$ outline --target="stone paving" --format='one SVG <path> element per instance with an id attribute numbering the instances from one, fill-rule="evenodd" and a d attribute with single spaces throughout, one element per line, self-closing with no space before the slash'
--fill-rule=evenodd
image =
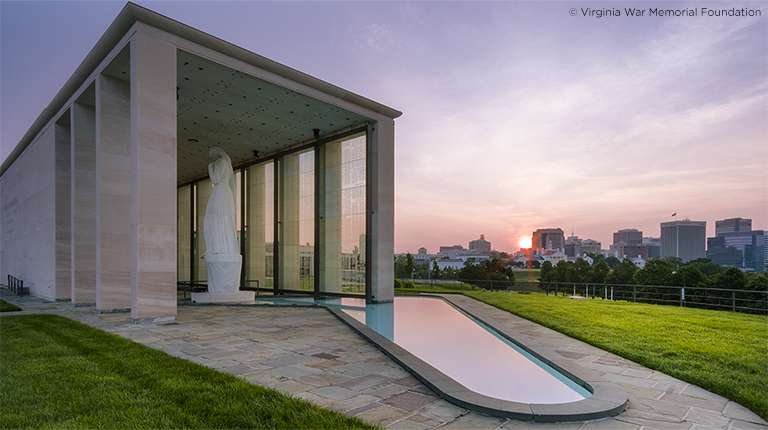
<path id="1" fill-rule="evenodd" d="M 391 429 L 614 429 L 618 430 L 673 429 L 768 429 L 768 423 L 747 409 L 722 397 L 504 312 L 477 302 L 471 305 L 480 307 L 496 321 L 551 347 L 585 367 L 601 373 L 604 378 L 621 386 L 628 393 L 629 405 L 626 411 L 615 417 L 598 421 L 548 424 L 503 419 L 467 410 L 440 399 L 429 389 L 323 308 L 244 306 L 179 306 L 176 322 L 132 325 L 128 313 L 97 314 L 94 307 L 72 307 L 69 302 L 51 302 L 29 296 L 19 297 L 2 288 L 2 299 L 22 307 L 23 311 L 3 314 L 53 313 L 67 317 L 203 365 L 236 375 L 255 384 L 272 387 L 316 403 Z"/>

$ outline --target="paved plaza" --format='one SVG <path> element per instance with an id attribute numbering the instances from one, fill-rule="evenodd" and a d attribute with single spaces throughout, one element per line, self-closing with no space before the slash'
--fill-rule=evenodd
<path id="1" fill-rule="evenodd" d="M 768 429 L 768 424 L 746 408 L 715 394 L 629 361 L 487 305 L 475 303 L 498 322 L 556 350 L 560 354 L 587 368 L 601 373 L 604 378 L 621 386 L 628 393 L 629 405 L 626 411 L 613 418 L 589 422 L 546 424 L 503 419 L 466 410 L 440 399 L 428 388 L 323 308 L 301 307 L 179 305 L 176 322 L 154 324 L 131 324 L 130 313 L 97 314 L 93 306 L 74 307 L 68 302 L 52 302 L 28 296 L 18 297 L 3 287 L 2 298 L 24 310 L 3 315 L 50 313 L 63 316 L 203 365 L 236 375 L 253 383 L 275 388 L 320 405 L 393 429 L 614 429 L 619 430 L 662 429 Z"/>

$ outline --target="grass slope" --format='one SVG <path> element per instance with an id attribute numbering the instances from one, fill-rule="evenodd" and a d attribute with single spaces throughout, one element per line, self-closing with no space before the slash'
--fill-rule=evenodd
<path id="1" fill-rule="evenodd" d="M 0 312 L 5 312 L 22 311 L 20 310 L 22 309 L 17 306 L 0 299 Z"/>
<path id="2" fill-rule="evenodd" d="M 750 409 L 763 418 L 768 420 L 768 317 L 727 312 L 602 300 L 573 300 L 536 294 L 509 294 L 500 292 L 464 291 L 466 295 L 643 365 L 721 395 Z"/>
<path id="3" fill-rule="evenodd" d="M 314 428 L 377 428 L 364 422 L 286 395 L 274 390 L 251 384 L 238 378 L 167 354 L 65 318 L 53 315 L 30 315 L 26 316 L 3 316 L 0 320 L 1 339 L 0 360 L 0 428 Z"/>

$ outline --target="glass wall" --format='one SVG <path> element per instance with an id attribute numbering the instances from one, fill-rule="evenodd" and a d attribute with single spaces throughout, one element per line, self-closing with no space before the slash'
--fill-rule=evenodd
<path id="1" fill-rule="evenodd" d="M 314 292 L 314 195 L 315 180 L 314 173 L 314 150 L 290 154 L 281 157 L 278 162 L 279 181 L 278 186 L 278 213 L 279 217 L 278 240 L 278 289 Z"/>
<path id="2" fill-rule="evenodd" d="M 191 211 L 192 185 L 188 185 L 177 189 L 177 195 L 177 282 L 187 282 L 191 281 L 191 241 L 192 241 L 191 232 L 192 215 Z"/>
<path id="3" fill-rule="evenodd" d="M 332 141 L 318 147 L 318 201 L 319 285 L 319 291 L 325 293 L 365 294 L 365 289 L 366 175 L 366 147 L 365 134 L 343 140 Z"/>
<path id="4" fill-rule="evenodd" d="M 276 292 L 303 292 L 318 295 L 328 294 L 365 295 L 366 286 L 366 137 L 364 132 L 344 138 L 320 143 L 308 148 L 236 170 L 238 239 L 243 253 L 243 287 Z M 204 215 L 213 184 L 206 179 L 178 188 L 178 281 L 206 281 L 205 262 L 199 257 L 205 253 Z"/>
<path id="5" fill-rule="evenodd" d="M 273 260 L 274 226 L 274 162 L 251 165 L 247 170 L 247 194 L 246 257 L 243 269 L 245 272 L 246 286 L 267 289 L 274 288 Z"/>

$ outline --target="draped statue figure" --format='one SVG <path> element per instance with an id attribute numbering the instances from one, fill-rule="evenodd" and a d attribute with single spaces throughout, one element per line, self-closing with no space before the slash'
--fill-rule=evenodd
<path id="1" fill-rule="evenodd" d="M 239 253 L 237 238 L 236 216 L 236 198 L 237 194 L 234 175 L 230 157 L 219 147 L 210 148 L 209 155 L 215 160 L 208 165 L 209 175 L 213 185 L 211 194 L 207 203 L 203 225 L 204 240 L 206 251 L 202 257 L 205 261 L 208 289 L 209 297 L 203 293 L 193 294 L 193 300 L 198 301 L 218 302 L 240 300 L 239 291 L 240 277 L 242 265 L 242 257 Z M 254 293 L 250 293 L 251 301 Z"/>
<path id="2" fill-rule="evenodd" d="M 236 219 L 236 189 L 233 170 L 229 156 L 219 147 L 210 148 L 209 155 L 215 160 L 208 165 L 209 176 L 213 186 L 206 208 L 204 222 L 204 233 L 206 252 L 203 257 L 209 254 L 238 254 Z"/>

